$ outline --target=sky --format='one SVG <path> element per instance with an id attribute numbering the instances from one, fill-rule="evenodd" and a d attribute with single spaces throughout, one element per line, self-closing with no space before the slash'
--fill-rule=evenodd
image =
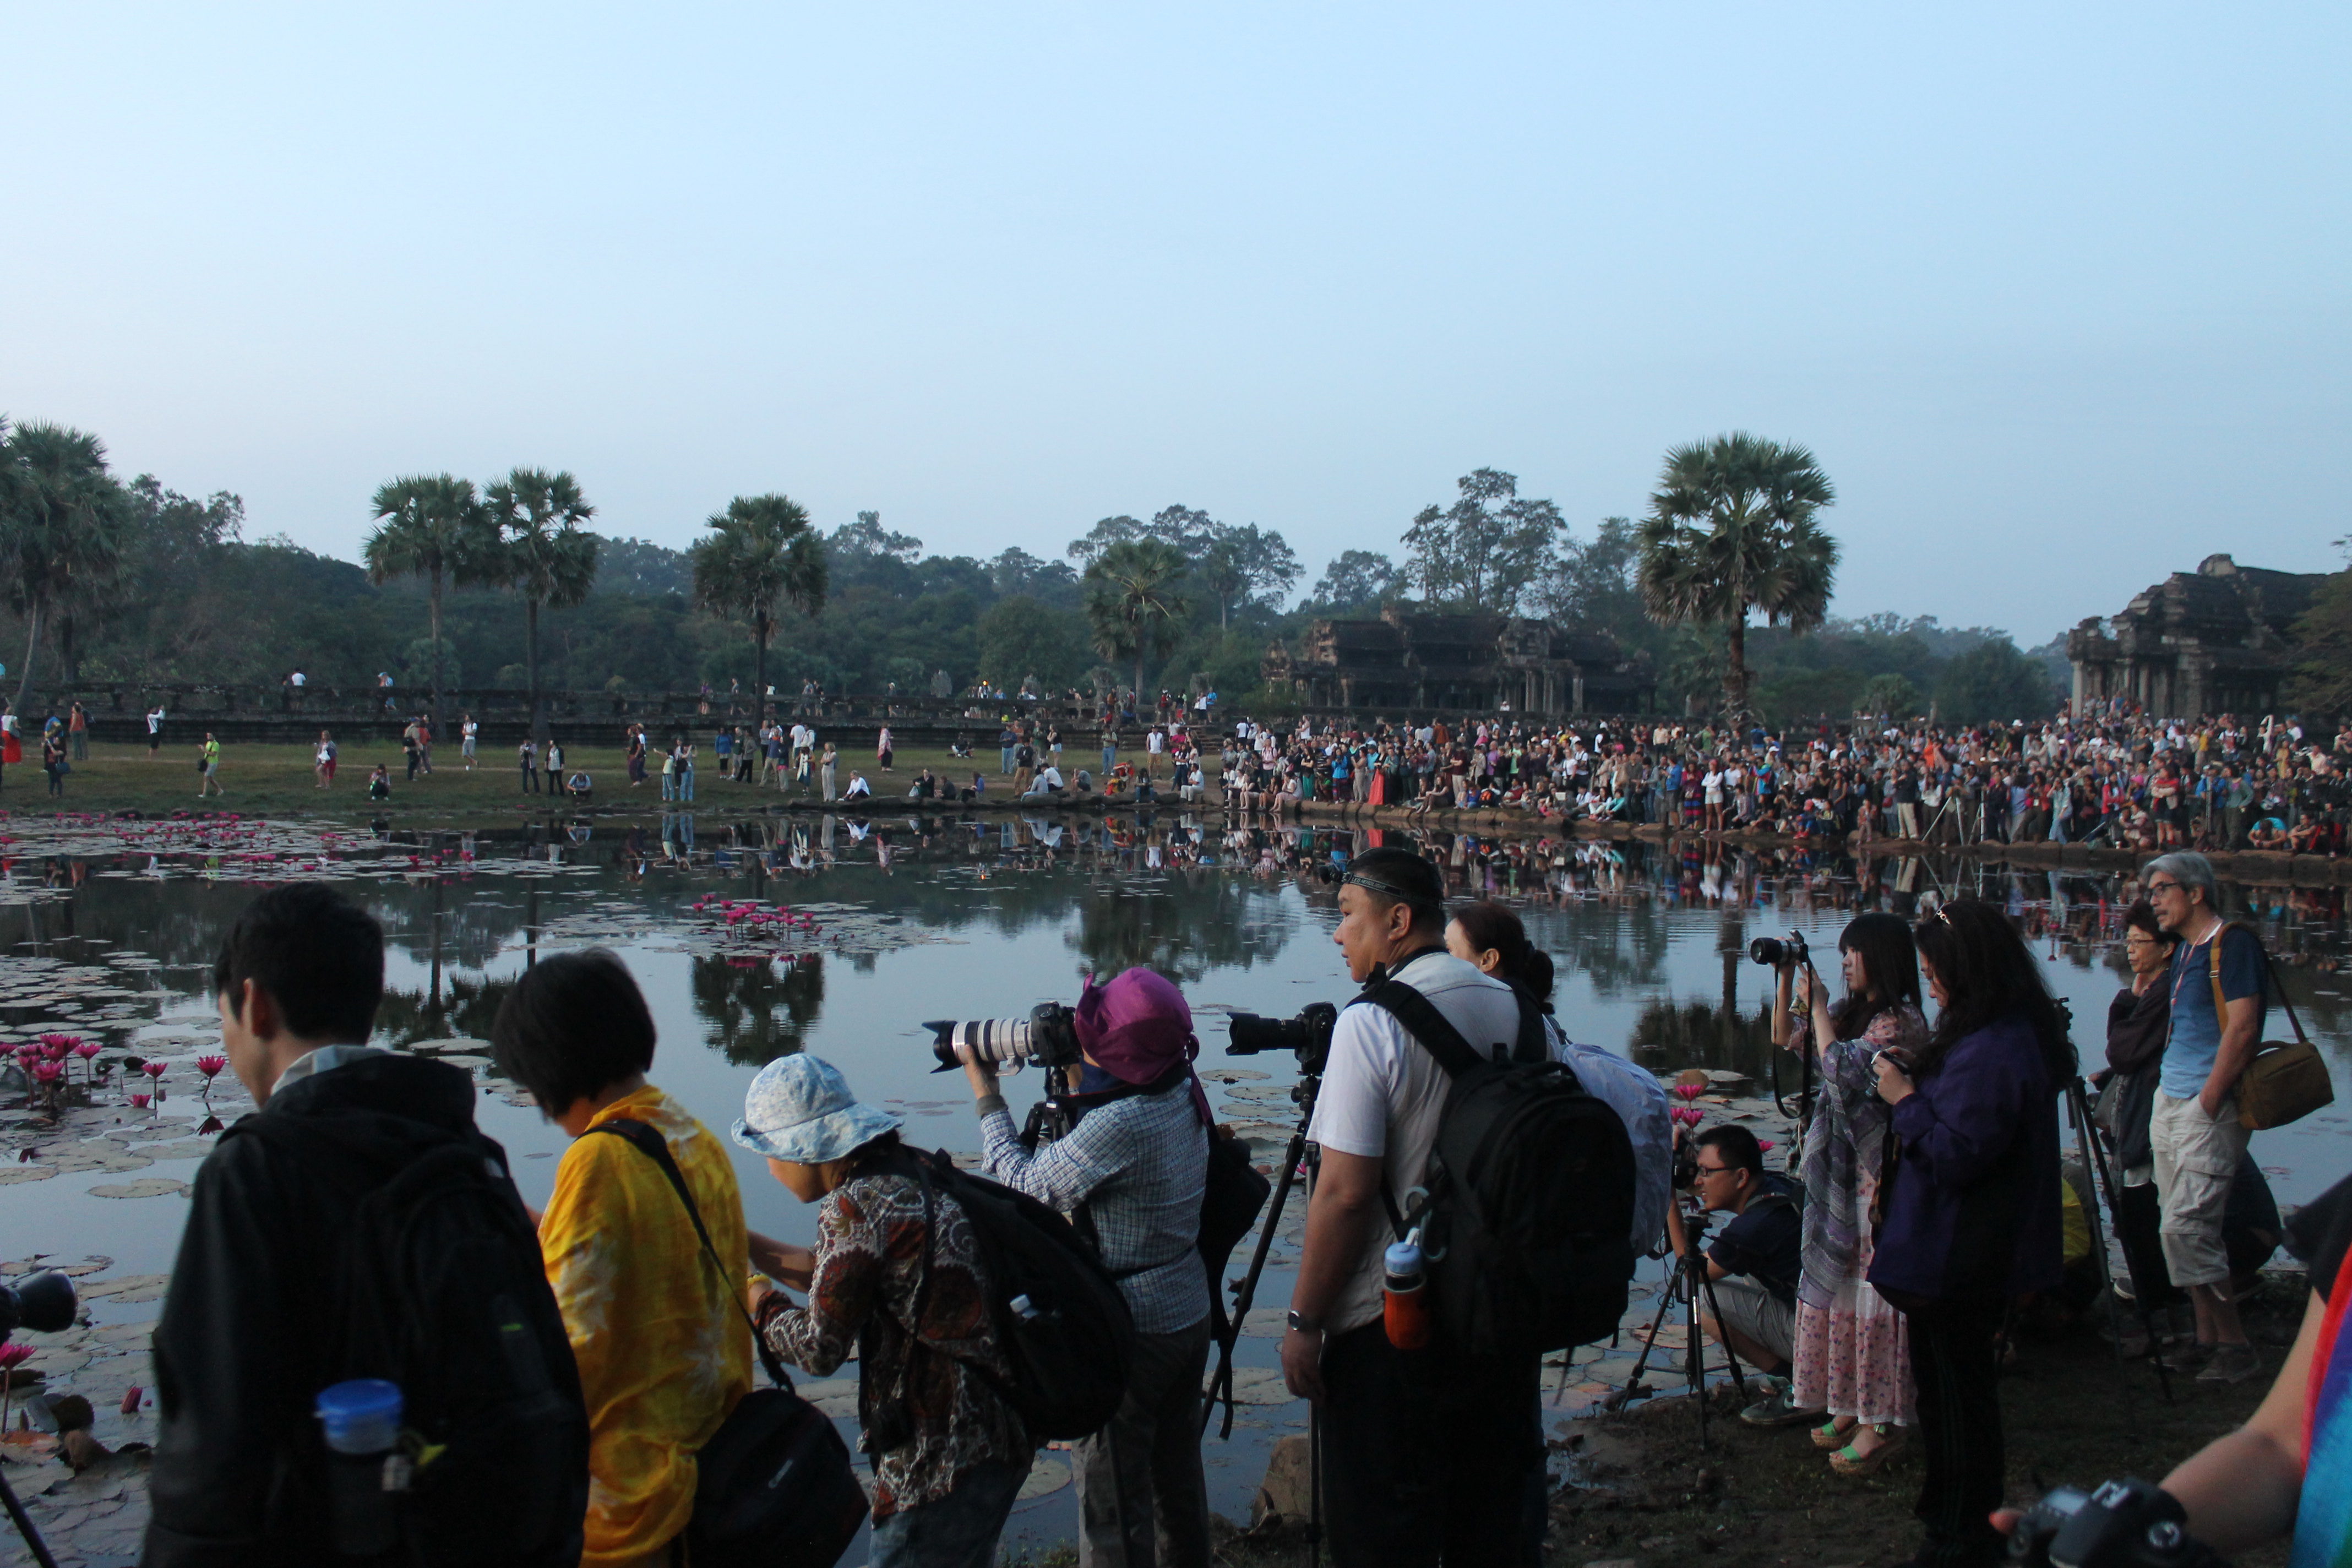
<path id="1" fill-rule="evenodd" d="M 613 532 L 684 546 L 732 494 L 782 490 L 830 529 L 868 508 L 936 552 L 1057 554 L 1098 517 L 1181 503 L 1282 531 L 1315 574 L 1340 549 L 1382 549 L 1473 468 L 1507 468 L 1586 535 L 1600 517 L 1640 512 L 1668 447 L 1738 427 L 1811 447 L 1837 487 L 1838 614 L 1930 615 L 2040 641 L 2215 552 L 2292 571 L 2341 566 L 2352 351 L 2347 259 L 2352 10 L 2341 5 L 28 5 L 0 3 L 0 133 L 10 154 L 0 226 L 0 412 L 98 432 L 121 471 L 246 499 L 248 530 L 355 559 L 374 486 L 400 473 L 571 468 Z"/>

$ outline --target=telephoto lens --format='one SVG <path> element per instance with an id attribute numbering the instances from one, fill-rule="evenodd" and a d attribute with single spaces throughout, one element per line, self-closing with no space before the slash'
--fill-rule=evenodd
<path id="1" fill-rule="evenodd" d="M 1025 1017 L 961 1021 L 946 1020 L 927 1021 L 923 1026 L 935 1032 L 934 1053 L 940 1065 L 939 1070 L 947 1070 L 961 1066 L 957 1047 L 969 1046 L 979 1059 L 1003 1064 L 1001 1070 L 1014 1073 L 1035 1055 L 1031 1020 Z"/>
<path id="2" fill-rule="evenodd" d="M 45 1269 L 24 1278 L 14 1286 L 0 1285 L 0 1340 L 22 1328 L 36 1332 L 58 1332 L 72 1326 L 78 1305 L 77 1291 L 68 1275 Z"/>

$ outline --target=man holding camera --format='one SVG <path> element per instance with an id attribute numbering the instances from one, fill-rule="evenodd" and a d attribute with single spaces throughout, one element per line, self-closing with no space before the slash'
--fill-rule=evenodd
<path id="1" fill-rule="evenodd" d="M 1060 1108 L 1071 1121 L 1061 1136 L 1033 1150 L 1025 1146 L 999 1090 L 994 1064 L 965 1043 L 957 1047 L 982 1119 L 987 1173 L 1091 1227 L 1134 1318 L 1136 1349 L 1121 1408 L 1108 1428 L 1078 1443 L 1075 1456 L 1081 1517 L 1080 1562 L 1084 1568 L 1207 1568 L 1211 1558 L 1205 1485 L 1200 1446 L 1200 1395 L 1211 1342 L 1209 1281 L 1198 1247 L 1212 1115 L 1190 1064 L 1197 1050 L 1188 1006 L 1175 984 L 1139 966 L 1098 987 L 1089 984 L 1071 1016 L 1081 1060 Z"/>
<path id="2" fill-rule="evenodd" d="M 1706 1250 L 1705 1264 L 1710 1287 L 1700 1321 L 1702 1331 L 1767 1376 L 1785 1379 L 1793 1359 L 1796 1288 L 1801 1272 L 1801 1215 L 1794 1202 L 1767 1186 L 1761 1147 L 1752 1132 L 1735 1124 L 1707 1128 L 1692 1141 L 1687 1172 L 1691 1192 L 1705 1211 L 1733 1215 Z M 1782 1426 L 1804 1423 L 1821 1413 L 1790 1409 L 1783 1394 L 1748 1412 L 1758 1425 Z M 1688 1258 L 1693 1245 L 1679 1203 L 1668 1210 L 1668 1233 L 1675 1253 Z"/>
<path id="3" fill-rule="evenodd" d="M 1538 1414 L 1538 1357 L 1474 1356 L 1444 1345 L 1402 1352 L 1390 1344 L 1383 1324 L 1384 1253 L 1392 1237 L 1386 1210 L 1423 1183 L 1452 1081 L 1434 1056 L 1384 1006 L 1350 1005 L 1340 1012 L 1308 1135 L 1320 1151 L 1281 1359 L 1290 1392 L 1315 1401 L 1322 1425 L 1323 1489 L 1333 1560 L 1343 1568 L 1390 1565 L 1537 1563 L 1542 1531 L 1543 1448 Z M 1520 1001 L 1512 988 L 1444 950 L 1444 883 L 1436 867 L 1407 849 L 1377 848 L 1355 857 L 1342 877 L 1336 941 L 1359 983 L 1384 976 L 1413 987 L 1474 1047 L 1513 1042 L 1520 1032 Z"/>

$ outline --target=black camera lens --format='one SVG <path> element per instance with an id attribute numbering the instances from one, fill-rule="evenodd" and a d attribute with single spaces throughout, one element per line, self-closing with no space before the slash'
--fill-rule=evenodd
<path id="1" fill-rule="evenodd" d="M 1250 1055 L 1268 1051 L 1295 1050 L 1307 1043 L 1306 1027 L 1300 1019 L 1272 1019 L 1255 1015 L 1236 1013 L 1229 1016 L 1229 1050 L 1234 1054 Z"/>

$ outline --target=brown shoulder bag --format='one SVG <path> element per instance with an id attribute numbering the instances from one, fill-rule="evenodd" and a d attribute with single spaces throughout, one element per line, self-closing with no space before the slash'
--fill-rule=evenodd
<path id="1" fill-rule="evenodd" d="M 2334 1101 L 2334 1093 L 2326 1062 L 2305 1032 L 2258 933 L 2248 931 L 2263 954 L 2265 982 L 2276 991 L 2294 1035 L 2294 1042 L 2270 1041 L 2260 1044 L 2236 1085 L 2241 1126 L 2250 1130 L 2266 1130 L 2287 1125 Z M 2226 1030 L 2227 1011 L 2221 981 L 2221 946 L 2231 926 L 2214 936 L 2208 956 L 2218 1029 Z"/>

